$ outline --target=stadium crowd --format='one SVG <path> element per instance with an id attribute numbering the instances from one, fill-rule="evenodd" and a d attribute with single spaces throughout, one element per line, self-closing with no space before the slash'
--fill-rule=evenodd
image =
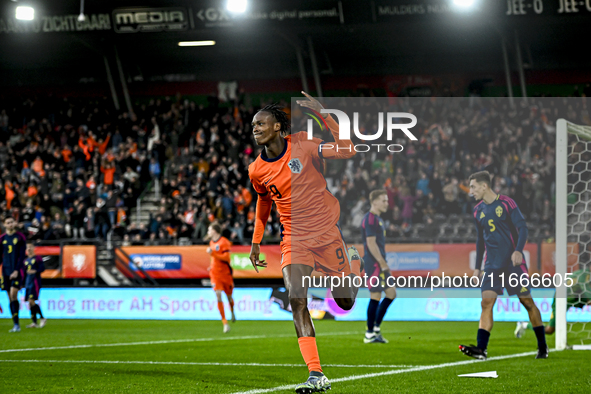
<path id="1" fill-rule="evenodd" d="M 208 225 L 214 221 L 221 223 L 226 234 L 234 243 L 248 243 L 254 228 L 256 193 L 252 190 L 247 173 L 248 165 L 259 154 L 250 134 L 250 122 L 257 109 L 238 102 L 232 105 L 219 105 L 214 99 L 206 107 L 178 96 L 135 104 L 134 113 L 115 111 L 107 99 L 35 98 L 0 103 L 0 216 L 12 215 L 19 223 L 20 230 L 34 240 L 53 240 L 65 238 L 106 238 L 109 231 L 129 243 L 166 244 L 185 237 L 197 243 L 205 237 Z M 506 98 L 396 98 L 367 104 L 367 114 L 381 111 L 410 112 L 417 116 L 418 123 L 414 130 L 419 141 L 398 140 L 405 147 L 402 153 L 375 152 L 358 154 L 350 162 L 328 162 L 326 177 L 330 188 L 342 204 L 341 225 L 356 233 L 361 219 L 369 207 L 367 196 L 372 189 L 385 188 L 388 194 L 390 209 L 384 216 L 390 237 L 408 237 L 414 224 L 431 225 L 439 214 L 470 215 L 472 205 L 466 180 L 471 173 L 485 169 L 494 174 L 494 191 L 513 197 L 530 221 L 551 227 L 553 218 L 555 122 L 560 115 L 582 124 L 591 124 L 584 98 L 533 98 L 527 104 L 518 98 L 513 109 Z M 162 195 L 158 212 L 145 224 L 129 220 L 131 211 L 142 192 L 158 181 Z M 277 214 L 274 210 L 267 227 L 268 239 L 277 240 L 281 231 Z M 368 119 L 366 129 L 376 128 Z"/>

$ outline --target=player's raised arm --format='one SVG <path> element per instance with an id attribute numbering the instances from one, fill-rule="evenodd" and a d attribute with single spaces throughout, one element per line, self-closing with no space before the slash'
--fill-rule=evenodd
<path id="1" fill-rule="evenodd" d="M 328 114 L 323 114 L 326 124 L 334 138 L 334 142 L 324 142 L 319 145 L 319 156 L 324 159 L 345 159 L 353 157 L 356 153 L 354 145 L 350 139 L 339 139 L 339 124 Z M 301 91 L 307 98 L 307 100 L 296 100 L 297 104 L 303 107 L 309 108 L 317 112 L 324 108 L 320 103 L 320 102 L 305 92 Z"/>

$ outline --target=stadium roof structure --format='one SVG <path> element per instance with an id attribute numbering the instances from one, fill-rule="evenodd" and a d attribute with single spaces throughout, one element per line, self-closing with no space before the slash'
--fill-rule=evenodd
<path id="1" fill-rule="evenodd" d="M 119 58 L 126 75 L 132 80 L 191 79 L 216 81 L 231 79 L 285 78 L 301 76 L 297 56 L 301 54 L 308 77 L 314 72 L 309 59 L 314 53 L 320 74 L 340 76 L 436 73 L 502 72 L 504 68 L 502 46 L 503 36 L 511 54 L 516 44 L 516 31 L 522 51 L 524 67 L 541 70 L 568 70 L 589 68 L 590 61 L 582 56 L 585 28 L 591 16 L 591 7 L 581 3 L 564 10 L 564 2 L 544 0 L 494 1 L 476 1 L 474 9 L 460 12 L 453 8 L 453 0 L 379 0 L 363 2 L 354 0 L 288 1 L 249 1 L 249 8 L 244 15 L 234 15 L 224 9 L 225 1 L 153 0 L 85 0 L 85 22 L 76 21 L 81 8 L 79 0 L 50 1 L 32 0 L 26 3 L 36 8 L 35 21 L 17 21 L 14 17 L 14 6 L 25 3 L 2 0 L 0 11 L 0 86 L 23 86 L 105 79 L 105 59 Z M 178 47 L 178 41 L 214 40 L 217 45 L 206 47 Z M 515 69 L 515 60 L 510 56 L 511 67 Z"/>

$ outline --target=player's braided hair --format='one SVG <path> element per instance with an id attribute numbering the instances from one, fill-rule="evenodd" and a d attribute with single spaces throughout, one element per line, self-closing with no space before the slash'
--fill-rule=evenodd
<path id="1" fill-rule="evenodd" d="M 283 107 L 278 105 L 277 103 L 273 103 L 262 108 L 259 112 L 267 112 L 272 114 L 276 121 L 280 123 L 281 127 L 281 134 L 289 134 L 290 124 L 287 114 L 283 111 Z"/>

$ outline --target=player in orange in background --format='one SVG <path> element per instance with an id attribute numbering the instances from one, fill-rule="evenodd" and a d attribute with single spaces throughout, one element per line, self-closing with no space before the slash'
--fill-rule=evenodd
<path id="1" fill-rule="evenodd" d="M 230 331 L 230 326 L 225 317 L 225 313 L 222 298 L 222 292 L 226 293 L 231 312 L 231 321 L 236 322 L 234 311 L 234 302 L 232 296 L 234 285 L 232 274 L 232 269 L 230 263 L 230 250 L 232 243 L 226 238 L 221 235 L 221 226 L 216 223 L 212 223 L 208 228 L 207 236 L 210 240 L 209 246 L 206 251 L 211 255 L 211 263 L 209 269 L 210 277 L 212 285 L 217 297 L 218 308 L 222 319 L 223 327 L 223 332 L 226 333 Z"/>
<path id="2" fill-rule="evenodd" d="M 282 256 L 281 265 L 285 286 L 289 293 L 291 308 L 300 350 L 309 370 L 310 375 L 307 381 L 296 386 L 296 393 L 308 393 L 324 391 L 332 386 L 322 372 L 315 337 L 315 331 L 307 306 L 307 284 L 304 279 L 312 274 L 313 269 L 331 276 L 355 277 L 360 275 L 362 261 L 355 247 L 347 248 L 337 224 L 340 216 L 339 201 L 329 192 L 323 175 L 324 159 L 347 159 L 356 154 L 351 140 L 339 140 L 338 124 L 329 114 L 322 115 L 335 140 L 327 143 L 317 138 L 308 139 L 306 131 L 283 137 L 289 130 L 289 121 L 285 112 L 278 105 L 270 105 L 259 111 L 254 117 L 252 123 L 254 138 L 257 145 L 266 147 L 249 167 L 249 175 L 254 188 L 259 196 L 256 207 L 256 217 L 250 259 L 257 273 L 259 267 L 266 267 L 267 263 L 259 260 L 260 244 L 273 202 L 275 202 L 283 229 L 281 246 Z M 342 309 L 349 310 L 353 307 L 358 289 L 346 283 L 332 292 L 336 302 Z M 302 91 L 308 100 L 297 100 L 298 105 L 320 112 L 323 107 L 317 100 Z"/>

